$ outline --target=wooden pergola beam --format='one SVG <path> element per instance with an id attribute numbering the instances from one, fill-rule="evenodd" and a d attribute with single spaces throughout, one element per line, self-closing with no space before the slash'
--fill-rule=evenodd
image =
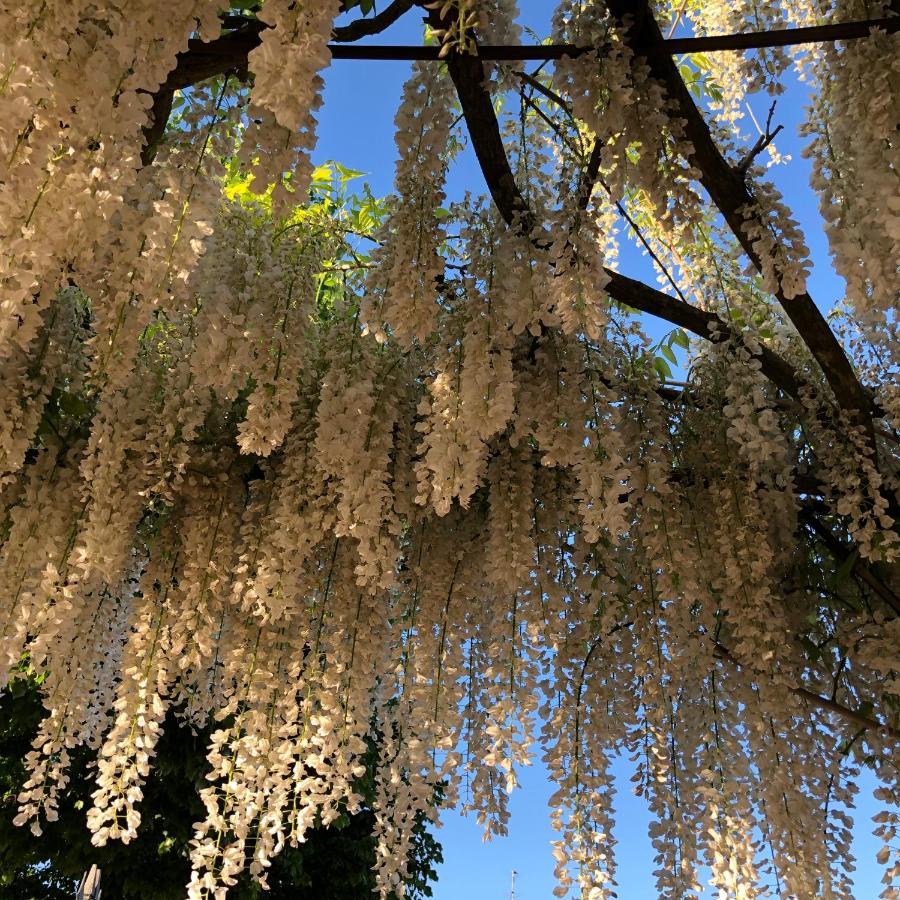
<path id="1" fill-rule="evenodd" d="M 535 239 L 535 224 L 534 216 L 515 181 L 503 143 L 497 118 L 487 87 L 482 59 L 474 56 L 451 54 L 447 59 L 448 70 L 457 92 L 474 151 L 495 205 L 506 223 L 520 233 Z M 725 340 L 737 336 L 732 327 L 715 313 L 689 304 L 612 269 L 605 269 L 608 280 L 605 291 L 616 301 L 634 309 L 666 320 L 706 340 Z M 770 349 L 763 347 L 759 357 L 763 373 L 779 388 L 794 398 L 799 397 L 799 381 L 791 366 Z"/>
<path id="2" fill-rule="evenodd" d="M 759 32 L 665 39 L 660 47 L 666 54 L 675 55 L 702 52 L 737 51 L 859 39 L 869 36 L 874 27 L 892 34 L 900 28 L 900 18 L 858 21 L 828 25 Z M 593 52 L 603 53 L 605 47 L 557 43 L 530 45 L 479 45 L 474 55 L 485 61 L 533 61 L 556 60 L 566 56 L 575 57 Z M 346 46 L 339 44 L 330 44 L 333 59 L 366 60 L 390 60 L 411 61 L 439 59 L 440 48 L 435 46 L 387 45 L 368 45 Z"/>
<path id="3" fill-rule="evenodd" d="M 484 60 L 547 59 L 598 51 L 602 48 L 557 44 L 526 47 L 480 46 L 475 55 L 450 54 L 446 59 L 459 96 L 474 148 L 493 199 L 505 220 L 525 233 L 531 233 L 535 223 L 513 177 L 499 131 L 499 127 L 484 80 Z M 191 40 L 155 96 L 154 114 L 147 138 L 157 138 L 165 119 L 173 92 L 224 72 L 247 77 L 247 55 L 259 44 L 265 25 L 256 20 L 231 17 L 223 24 L 234 27 L 212 42 Z M 660 72 L 677 71 L 671 54 L 706 50 L 727 50 L 862 38 L 876 28 L 895 32 L 900 26 L 899 17 L 748 34 L 690 38 L 642 40 L 633 33 L 640 52 L 655 59 Z M 802 308 L 802 316 L 788 315 L 797 322 L 815 327 L 797 327 L 823 368 L 842 406 L 870 424 L 872 403 L 857 380 L 838 343 L 807 294 L 787 305 Z M 717 328 L 720 341 L 734 332 L 718 315 L 691 305 L 609 269 L 609 296 L 630 307 L 666 320 L 708 340 L 711 326 Z M 441 48 L 434 46 L 349 46 L 342 43 L 382 31 L 417 4 L 414 0 L 394 0 L 381 14 L 336 28 L 331 51 L 335 59 L 414 60 L 438 59 Z M 705 187 L 726 184 L 727 191 L 712 190 L 713 200 L 734 228 L 734 211 L 746 193 L 743 180 L 720 155 L 699 112 L 692 102 L 682 104 L 690 114 L 694 141 L 709 158 L 700 167 Z M 766 347 L 760 355 L 763 373 L 785 393 L 797 397 L 798 380 L 791 366 Z M 148 140 L 148 159 L 154 141 Z M 711 177 L 724 172 L 727 178 Z"/>
<path id="4" fill-rule="evenodd" d="M 692 148 L 687 160 L 698 170 L 700 181 L 752 263 L 761 272 L 765 267 L 753 239 L 751 225 L 769 231 L 761 216 L 747 218 L 745 210 L 754 208 L 756 204 L 752 187 L 741 165 L 729 163 L 717 144 L 702 112 L 694 101 L 674 60 L 661 50 L 665 43 L 648 0 L 609 0 L 609 11 L 624 25 L 624 39 L 635 52 L 647 60 L 651 76 L 662 85 L 675 108 L 674 115 L 683 122 L 684 136 Z M 871 399 L 858 378 L 843 348 L 809 293 L 805 291 L 790 296 L 782 287 L 781 272 L 776 272 L 778 283 L 775 296 L 820 367 L 839 405 L 854 423 L 865 428 L 874 447 Z"/>
<path id="5" fill-rule="evenodd" d="M 875 28 L 892 34 L 900 28 L 900 17 L 895 17 L 762 32 L 667 39 L 659 47 L 668 55 L 701 52 L 736 51 L 866 38 Z M 227 71 L 245 74 L 247 70 L 247 54 L 259 45 L 261 32 L 267 27 L 255 20 L 233 17 L 226 24 L 235 25 L 235 29 L 210 42 L 191 39 L 187 50 L 178 55 L 178 63 L 163 85 L 166 90 L 177 90 Z M 413 6 L 411 0 L 401 0 L 371 19 L 363 19 L 335 30 L 334 41 L 329 46 L 333 60 L 404 61 L 439 60 L 441 48 L 437 46 L 391 45 L 352 45 L 347 43 L 382 31 Z M 487 61 L 539 61 L 573 57 L 592 52 L 602 53 L 606 48 L 569 44 L 539 44 L 535 45 L 479 45 L 476 58 Z"/>

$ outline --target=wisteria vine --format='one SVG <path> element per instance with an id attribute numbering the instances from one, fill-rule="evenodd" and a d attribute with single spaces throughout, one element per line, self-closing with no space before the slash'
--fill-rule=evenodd
<path id="1" fill-rule="evenodd" d="M 414 64 L 397 112 L 396 194 L 386 202 L 348 197 L 310 158 L 335 19 L 353 3 L 265 0 L 255 15 L 207 1 L 29 0 L 0 6 L 0 682 L 37 677 L 46 713 L 29 755 L 18 821 L 38 834 L 66 791 L 69 752 L 83 743 L 97 749 L 96 788 L 86 822 L 96 844 L 136 837 L 143 789 L 167 712 L 199 726 L 214 721 L 204 819 L 195 825 L 189 897 L 222 897 L 245 869 L 265 887 L 267 866 L 283 847 L 364 802 L 355 789 L 372 732 L 379 734 L 374 811 L 380 895 L 401 894 L 416 817 L 456 806 L 473 813 L 487 834 L 504 834 L 520 771 L 540 756 L 551 776 L 557 896 L 616 896 L 615 760 L 627 757 L 653 818 L 654 875 L 660 897 L 696 897 L 704 877 L 720 897 L 851 897 L 854 864 L 848 831 L 861 766 L 876 773 L 884 900 L 900 897 L 900 601 L 898 503 L 898 36 L 880 30 L 858 40 L 694 58 L 696 107 L 635 36 L 648 27 L 701 35 L 872 18 L 872 3 L 758 0 L 643 4 L 654 20 L 624 21 L 618 2 L 562 0 L 553 19 L 553 41 L 597 48 L 531 74 L 510 63 L 482 66 L 477 43 L 514 44 L 522 35 L 512 0 L 448 0 L 423 8 L 443 57 Z M 768 128 L 748 153 L 747 96 L 778 92 L 790 66 L 813 84 L 807 146 L 835 268 L 847 285 L 827 343 L 801 321 L 810 259 L 802 234 L 759 160 L 782 161 Z M 492 195 L 448 202 L 444 180 L 469 131 Z M 234 60 L 176 92 L 168 86 L 202 42 Z M 636 239 L 659 275 L 659 289 L 630 280 L 617 267 L 619 246 Z M 637 307 L 672 322 L 664 339 L 650 339 Z M 713 165 L 737 179 L 717 193 Z M 851 375 L 828 368 L 837 353 Z"/>

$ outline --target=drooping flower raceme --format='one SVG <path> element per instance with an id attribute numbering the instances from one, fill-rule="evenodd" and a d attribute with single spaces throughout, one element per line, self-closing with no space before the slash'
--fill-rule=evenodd
<path id="1" fill-rule="evenodd" d="M 624 759 L 650 812 L 653 875 L 660 897 L 694 897 L 704 880 L 723 897 L 850 897 L 854 859 L 848 837 L 861 765 L 878 778 L 876 829 L 886 900 L 896 897 L 900 686 L 897 511 L 896 260 L 894 34 L 794 54 L 795 66 L 818 86 L 806 131 L 835 266 L 848 283 L 839 332 L 871 409 L 849 416 L 804 334 L 780 308 L 805 292 L 810 254 L 787 204 L 752 158 L 740 174 L 751 201 L 740 213 L 755 272 L 704 194 L 675 101 L 603 2 L 559 3 L 552 39 L 594 48 L 536 72 L 487 65 L 473 134 L 494 195 L 449 202 L 448 170 L 467 142 L 450 65 L 432 58 L 413 65 L 396 118 L 395 196 L 352 195 L 352 172 L 310 162 L 337 0 L 265 0 L 255 18 L 204 3 L 43 2 L 0 9 L 0 691 L 21 676 L 39 678 L 45 714 L 27 754 L 16 822 L 37 832 L 57 815 L 75 746 L 97 749 L 96 784 L 86 822 L 96 846 L 140 834 L 143 795 L 166 715 L 212 728 L 202 816 L 190 846 L 190 898 L 223 897 L 245 870 L 264 888 L 271 859 L 314 827 L 370 806 L 376 840 L 374 870 L 381 897 L 402 895 L 417 822 L 438 820 L 440 803 L 470 811 L 488 835 L 505 834 L 523 768 L 540 758 L 551 778 L 557 896 L 614 897 L 624 822 L 616 822 L 617 767 Z M 776 92 L 788 51 L 688 61 L 705 76 L 712 138 L 737 160 L 744 95 L 761 86 Z M 864 4 L 728 3 L 662 4 L 658 21 L 699 33 L 866 16 Z M 438 3 L 447 54 L 521 39 L 512 1 Z M 254 49 L 245 58 L 176 92 L 172 85 L 217 40 Z M 616 249 L 632 238 L 651 258 L 662 292 L 614 270 Z M 650 328 L 630 305 L 661 310 L 678 328 Z"/>

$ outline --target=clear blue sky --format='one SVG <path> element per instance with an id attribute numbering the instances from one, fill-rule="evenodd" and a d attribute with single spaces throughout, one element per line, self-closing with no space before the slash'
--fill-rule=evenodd
<path id="1" fill-rule="evenodd" d="M 512 869 L 518 870 L 516 900 L 548 900 L 555 884 L 549 843 L 554 837 L 546 807 L 551 791 L 544 768 L 538 763 L 521 773 L 521 787 L 512 800 L 509 836 L 483 844 L 479 825 L 453 811 L 444 811 L 444 826 L 438 834 L 446 857 L 433 892 L 437 900 L 507 900 Z M 391 192 L 395 154 L 393 119 L 410 64 L 394 62 L 335 61 L 326 72 L 325 106 L 320 112 L 320 139 L 315 162 L 333 159 L 364 173 L 375 194 Z M 780 151 L 792 155 L 792 162 L 773 171 L 771 175 L 788 198 L 804 229 L 815 262 L 809 291 L 826 308 L 840 295 L 841 286 L 832 269 L 814 197 L 808 186 L 809 165 L 801 156 L 797 129 L 806 99 L 803 87 L 794 81 L 778 104 L 775 122 L 786 126 L 777 143 Z M 647 832 L 649 817 L 642 801 L 630 795 L 628 768 L 623 764 L 618 767 L 617 838 L 619 897 L 623 900 L 650 900 L 656 896 L 652 877 L 652 854 Z M 855 832 L 858 867 L 856 881 L 856 900 L 873 900 L 879 893 L 880 872 L 873 863 L 877 845 L 872 837 L 870 817 L 875 811 L 870 799 L 875 780 L 867 776 L 861 782 Z M 476 194 L 485 192 L 484 181 L 470 150 L 460 156 L 449 175 L 448 192 L 453 200 L 468 190 Z M 413 12 L 370 43 L 417 43 L 422 37 L 421 19 Z M 548 33 L 553 4 L 550 0 L 519 0 L 523 21 L 543 37 Z M 623 255 L 622 268 L 627 274 L 656 283 L 648 262 L 636 251 Z M 753 104 L 757 120 L 764 120 L 769 100 L 761 98 Z M 670 329 L 653 326 L 650 333 L 660 334 Z"/>

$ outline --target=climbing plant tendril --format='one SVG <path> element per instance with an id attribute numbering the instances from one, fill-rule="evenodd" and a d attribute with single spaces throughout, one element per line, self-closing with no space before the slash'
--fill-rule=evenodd
<path id="1" fill-rule="evenodd" d="M 900 51 L 893 3 L 729 0 L 562 0 L 553 18 L 549 64 L 526 68 L 515 0 L 372 3 L 274 0 L 223 10 L 219 1 L 26 0 L 0 9 L 0 689 L 21 676 L 39 682 L 46 714 L 32 748 L 17 822 L 39 834 L 66 789 L 69 755 L 76 746 L 97 748 L 96 790 L 85 820 L 96 844 L 136 837 L 143 789 L 167 715 L 213 731 L 187 895 L 220 898 L 245 869 L 261 882 L 280 849 L 364 803 L 355 790 L 373 729 L 379 736 L 373 806 L 380 894 L 401 890 L 416 822 L 439 816 L 433 798 L 473 812 L 488 834 L 504 834 L 521 767 L 541 758 L 555 786 L 551 807 L 559 897 L 612 898 L 616 885 L 614 759 L 627 758 L 652 815 L 653 870 L 660 898 L 695 897 L 705 879 L 722 898 L 852 896 L 851 818 L 861 766 L 875 772 L 885 900 L 900 897 L 900 604 L 898 327 Z M 350 195 L 352 171 L 312 163 L 324 70 L 338 48 L 378 33 L 405 15 L 427 20 L 429 48 L 413 63 L 398 110 L 395 196 Z M 807 289 L 810 255 L 795 216 L 766 173 L 777 163 L 778 107 L 757 130 L 746 114 L 748 94 L 779 94 L 792 68 L 811 86 L 804 136 L 833 263 L 846 292 L 826 315 Z M 444 196 L 447 172 L 463 144 L 475 151 L 487 192 L 453 204 Z M 660 277 L 652 286 L 619 269 L 618 246 L 635 239 Z"/>

